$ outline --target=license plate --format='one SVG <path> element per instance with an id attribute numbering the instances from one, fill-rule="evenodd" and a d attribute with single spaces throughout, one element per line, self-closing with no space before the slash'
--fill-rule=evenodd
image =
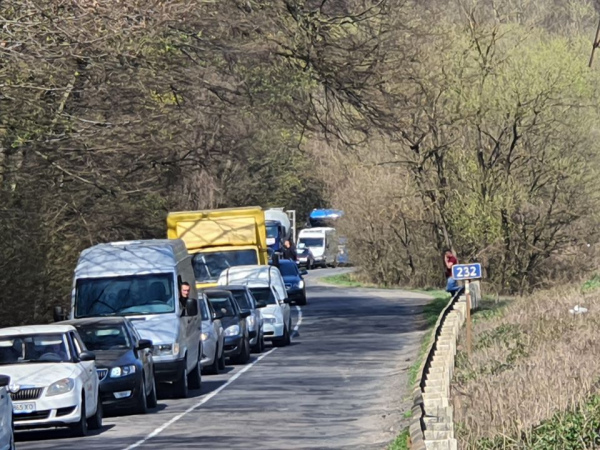
<path id="1" fill-rule="evenodd" d="M 33 412 L 36 410 L 36 406 L 35 402 L 29 402 L 25 403 L 14 403 L 13 406 L 13 413 L 16 414 L 20 414 Z"/>

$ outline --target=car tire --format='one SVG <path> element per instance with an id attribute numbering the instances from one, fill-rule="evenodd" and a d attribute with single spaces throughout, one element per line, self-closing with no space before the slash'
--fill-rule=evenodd
<path id="1" fill-rule="evenodd" d="M 157 393 L 156 382 L 154 376 L 152 377 L 152 381 L 151 392 L 148 394 L 147 399 L 147 406 L 152 409 L 157 407 L 158 403 L 157 398 Z"/>
<path id="2" fill-rule="evenodd" d="M 225 350 L 221 349 L 221 355 L 219 358 L 218 366 L 219 370 L 225 370 L 226 366 L 225 361 L 225 356 L 224 351 Z"/>
<path id="3" fill-rule="evenodd" d="M 249 339 L 246 337 L 239 355 L 237 355 L 234 359 L 234 364 L 245 364 L 249 361 L 250 357 L 250 350 Z"/>
<path id="4" fill-rule="evenodd" d="M 286 325 L 284 328 L 284 333 L 282 337 L 276 340 L 273 340 L 273 345 L 277 347 L 282 347 L 287 346 L 290 338 L 289 335 L 288 327 Z"/>
<path id="5" fill-rule="evenodd" d="M 296 302 L 297 305 L 302 306 L 306 305 L 307 303 L 306 294 L 304 293 L 302 297 L 298 300 Z"/>
<path id="6" fill-rule="evenodd" d="M 142 374 L 141 384 L 138 391 L 138 397 L 135 405 L 133 409 L 133 414 L 147 414 L 148 412 L 147 396 L 146 389 L 145 376 L 146 375 Z"/>
<path id="7" fill-rule="evenodd" d="M 262 332 L 263 331 L 259 331 L 257 339 L 257 343 L 251 348 L 252 353 L 256 353 L 259 354 L 263 352 L 264 348 L 264 336 Z"/>
<path id="8" fill-rule="evenodd" d="M 188 384 L 190 389 L 196 390 L 201 389 L 201 370 L 202 372 L 200 355 L 202 354 L 200 348 L 198 353 L 199 357 L 195 367 L 192 371 L 188 376 Z"/>
<path id="9" fill-rule="evenodd" d="M 206 369 L 206 373 L 215 375 L 219 374 L 220 365 L 219 358 L 219 349 L 218 344 L 215 351 L 215 353 L 213 363 Z"/>
<path id="10" fill-rule="evenodd" d="M 82 391 L 82 396 L 80 410 L 80 419 L 77 423 L 70 426 L 72 433 L 75 437 L 85 437 L 88 433 L 88 424 L 86 416 L 85 394 Z"/>
<path id="11" fill-rule="evenodd" d="M 175 398 L 187 398 L 189 394 L 188 377 L 187 367 L 187 363 L 184 359 L 184 368 L 180 377 L 173 385 L 174 393 Z"/>
<path id="12" fill-rule="evenodd" d="M 101 400 L 98 394 L 97 402 L 97 406 L 95 414 L 88 420 L 88 428 L 91 430 L 98 430 L 102 428 L 103 422 L 103 409 Z"/>

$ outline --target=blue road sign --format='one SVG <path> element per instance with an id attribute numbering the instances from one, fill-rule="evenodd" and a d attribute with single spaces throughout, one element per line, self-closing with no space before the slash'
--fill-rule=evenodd
<path id="1" fill-rule="evenodd" d="M 452 267 L 452 277 L 456 280 L 465 280 L 478 279 L 482 277 L 482 271 L 480 263 L 475 263 L 471 264 L 457 264 Z"/>

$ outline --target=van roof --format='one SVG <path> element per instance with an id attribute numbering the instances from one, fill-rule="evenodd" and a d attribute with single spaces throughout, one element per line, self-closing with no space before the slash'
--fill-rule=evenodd
<path id="1" fill-rule="evenodd" d="M 179 262 L 190 257 L 182 240 L 178 239 L 156 239 L 152 240 L 146 240 L 124 241 L 99 244 L 82 251 L 75 272 L 75 278 L 103 277 L 147 273 L 158 273 L 172 270 Z"/>
<path id="2" fill-rule="evenodd" d="M 13 327 L 6 328 L 0 329 L 0 336 L 14 336 L 19 335 L 42 334 L 54 334 L 52 333 L 61 334 L 66 333 L 71 331 L 75 331 L 75 329 L 72 325 L 66 324 L 50 324 L 46 325 L 33 325 Z"/>
<path id="3" fill-rule="evenodd" d="M 329 231 L 335 231 L 335 228 L 331 227 L 313 227 L 309 228 L 306 228 L 300 231 L 299 235 L 306 234 L 323 234 Z"/>

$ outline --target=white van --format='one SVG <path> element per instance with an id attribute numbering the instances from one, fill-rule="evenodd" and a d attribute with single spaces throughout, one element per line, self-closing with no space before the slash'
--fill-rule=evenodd
<path id="1" fill-rule="evenodd" d="M 176 396 L 185 398 L 188 394 L 188 388 L 199 389 L 201 382 L 201 317 L 198 313 L 198 297 L 190 256 L 182 240 L 141 240 L 102 244 L 86 249 L 81 253 L 75 272 L 72 296 L 71 318 L 77 318 L 117 315 L 129 318 L 142 338 L 151 340 L 153 344 L 153 355 L 156 381 L 172 383 Z M 190 295 L 184 305 L 180 299 L 180 287 L 185 281 L 190 285 Z"/>
<path id="2" fill-rule="evenodd" d="M 292 327 L 290 302 L 282 275 L 277 267 L 264 265 L 248 265 L 244 266 L 237 266 L 226 269 L 220 275 L 218 282 L 219 286 L 238 285 L 247 285 L 258 303 L 266 304 L 261 313 L 263 320 L 264 340 L 272 341 L 275 346 L 284 346 L 290 344 Z"/>
<path id="3" fill-rule="evenodd" d="M 334 267 L 337 265 L 338 245 L 338 240 L 335 228 L 327 227 L 316 227 L 314 228 L 308 228 L 301 230 L 298 236 L 298 247 L 309 247 L 314 259 L 314 265 L 319 265 L 324 268 L 328 266 Z"/>

